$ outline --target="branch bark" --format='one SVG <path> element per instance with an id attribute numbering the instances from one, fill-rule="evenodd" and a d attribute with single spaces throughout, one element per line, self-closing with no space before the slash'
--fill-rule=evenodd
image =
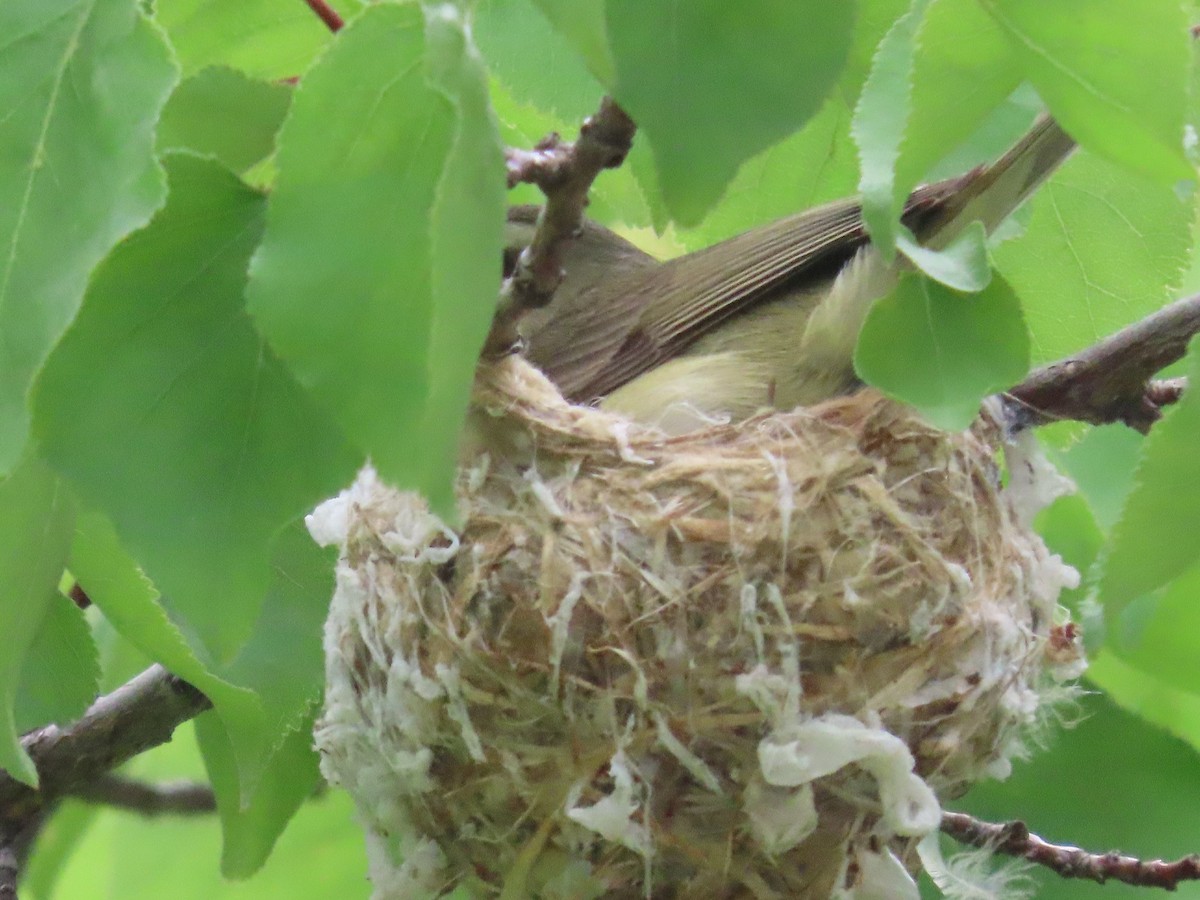
<path id="1" fill-rule="evenodd" d="M 34 763 L 40 780 L 35 789 L 0 771 L 0 832 L 8 833 L 47 804 L 64 795 L 78 791 L 140 753 L 170 740 L 176 727 L 212 706 L 206 697 L 194 688 L 156 664 L 113 692 L 97 700 L 78 721 L 67 727 L 48 725 L 22 737 L 22 745 Z"/>
<path id="2" fill-rule="evenodd" d="M 1200 855 L 1191 855 L 1175 861 L 1143 860 L 1113 852 L 1105 853 L 1090 853 L 1074 846 L 1052 844 L 1031 833 L 1024 822 L 989 823 L 961 813 L 945 812 L 942 818 L 941 831 L 961 843 L 1024 859 L 1047 868 L 1064 878 L 1085 879 L 1103 883 L 1110 879 L 1136 886 L 1175 890 L 1181 881 L 1200 880 Z"/>
<path id="3" fill-rule="evenodd" d="M 316 14 L 331 32 L 337 32 L 343 27 L 344 21 L 335 10 L 332 9 L 325 0 L 304 0 L 310 9 Z"/>
<path id="4" fill-rule="evenodd" d="M 113 769 L 144 751 L 169 741 L 176 727 L 211 707 L 210 700 L 193 687 L 155 664 L 113 692 L 98 699 L 78 721 L 67 727 L 48 725 L 23 736 L 21 742 L 37 770 L 40 785 L 33 789 L 0 769 L 0 900 L 15 898 L 18 868 L 44 817 L 54 802 L 67 793 L 84 793 L 88 785 L 103 781 Z"/>
<path id="5" fill-rule="evenodd" d="M 539 215 L 533 240 L 518 258 L 514 272 L 504 283 L 484 353 L 493 356 L 509 352 L 518 340 L 517 325 L 526 312 L 547 305 L 563 277 L 562 256 L 567 243 L 579 230 L 591 185 L 602 170 L 620 166 L 631 148 L 637 126 L 613 99 L 604 97 L 598 111 L 583 122 L 578 140 L 573 144 L 564 143 L 557 134 L 550 135 L 530 151 L 510 149 L 506 152 L 507 181 L 510 187 L 520 183 L 536 184 L 547 197 Z"/>
<path id="6" fill-rule="evenodd" d="M 1144 433 L 1161 417 L 1161 407 L 1177 401 L 1187 383 L 1183 380 L 1152 381 L 1153 376 L 1185 354 L 1189 341 L 1200 329 L 1200 294 L 1169 305 L 1075 355 L 1035 370 L 1021 383 L 1003 395 L 1010 423 L 1018 430 L 1069 418 L 1094 424 L 1123 423 Z"/>
<path id="7" fill-rule="evenodd" d="M 110 773 L 89 782 L 73 792 L 73 796 L 90 803 L 115 807 L 150 817 L 167 814 L 176 815 L 196 815 L 212 813 L 217 809 L 214 791 L 209 785 L 195 782 L 174 782 L 151 784 Z"/>

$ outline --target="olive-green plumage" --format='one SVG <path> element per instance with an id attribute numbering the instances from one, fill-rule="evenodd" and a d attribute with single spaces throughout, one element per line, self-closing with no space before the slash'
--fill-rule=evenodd
<path id="1" fill-rule="evenodd" d="M 891 291 L 905 264 L 900 257 L 888 263 L 868 241 L 858 199 L 847 199 L 791 216 L 682 257 L 661 263 L 596 223 L 588 222 L 565 251 L 564 278 L 548 308 L 532 313 L 522 325 L 528 355 L 571 400 L 600 404 L 678 434 L 714 418 L 742 418 L 764 407 L 786 408 L 815 403 L 850 390 L 857 384 L 852 363 L 854 345 L 871 302 Z M 960 177 L 916 189 L 906 204 L 903 221 L 927 247 L 944 248 L 974 220 L 991 232 L 1074 150 L 1074 143 L 1051 118 L 1042 118 L 1003 158 Z M 518 206 L 509 212 L 509 252 L 528 244 L 537 209 Z"/>

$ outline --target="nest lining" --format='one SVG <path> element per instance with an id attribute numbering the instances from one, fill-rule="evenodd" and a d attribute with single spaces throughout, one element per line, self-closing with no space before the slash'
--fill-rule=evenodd
<path id="1" fill-rule="evenodd" d="M 605 412 L 567 404 L 537 371 L 515 357 L 480 370 L 471 427 L 484 452 L 462 467 L 458 488 L 463 525 L 451 530 L 415 496 L 391 490 L 366 470 L 352 488 L 314 513 L 310 525 L 319 541 L 343 546 L 326 638 L 328 689 L 317 737 L 326 776 L 352 791 L 368 832 L 377 898 L 431 896 L 460 883 L 484 897 L 817 897 L 883 888 L 889 897 L 908 894 L 916 839 L 937 827 L 941 801 L 1004 769 L 1040 706 L 1049 675 L 1077 675 L 1082 653 L 1055 623 L 1057 594 L 1074 574 L 1047 551 L 1000 484 L 996 455 L 1001 431 L 985 417 L 964 434 L 945 434 L 874 392 L 669 438 Z"/>

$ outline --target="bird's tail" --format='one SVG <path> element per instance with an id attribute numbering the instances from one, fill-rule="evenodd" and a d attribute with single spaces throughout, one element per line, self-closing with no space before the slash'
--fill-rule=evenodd
<path id="1" fill-rule="evenodd" d="M 1043 115 L 1017 143 L 992 164 L 976 168 L 965 175 L 931 187 L 929 207 L 915 227 L 921 243 L 933 249 L 945 249 L 971 222 L 980 221 L 989 234 L 1025 201 L 1071 154 L 1077 145 L 1052 118 Z M 857 383 L 852 361 L 859 334 L 872 303 L 892 290 L 901 270 L 896 263 L 886 263 L 876 247 L 866 245 L 840 273 L 829 293 L 808 318 L 800 343 L 798 355 L 812 371 L 812 378 L 824 384 L 841 385 L 841 389 L 820 392 L 826 397 L 852 388 Z"/>
<path id="2" fill-rule="evenodd" d="M 922 243 L 934 249 L 945 248 L 971 222 L 980 221 L 989 234 L 1006 219 L 1070 156 L 1076 146 L 1075 142 L 1050 116 L 1041 116 L 1022 138 L 992 164 L 980 167 L 959 178 L 953 189 L 920 226 L 918 236 Z"/>

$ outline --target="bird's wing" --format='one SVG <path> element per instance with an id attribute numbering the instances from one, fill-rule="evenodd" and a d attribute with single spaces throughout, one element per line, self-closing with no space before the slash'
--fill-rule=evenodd
<path id="1" fill-rule="evenodd" d="M 686 349 L 691 343 L 735 315 L 799 281 L 832 276 L 868 239 L 861 215 L 861 203 L 855 198 L 832 202 L 733 237 L 685 257 L 621 276 L 603 286 L 603 296 L 618 299 L 596 302 L 585 293 L 530 340 L 529 355 L 571 400 L 585 402 L 601 397 Z M 933 210 L 957 189 L 960 178 L 918 188 L 907 202 L 904 219 L 911 224 Z M 626 292 L 619 289 L 622 279 L 629 284 Z"/>

